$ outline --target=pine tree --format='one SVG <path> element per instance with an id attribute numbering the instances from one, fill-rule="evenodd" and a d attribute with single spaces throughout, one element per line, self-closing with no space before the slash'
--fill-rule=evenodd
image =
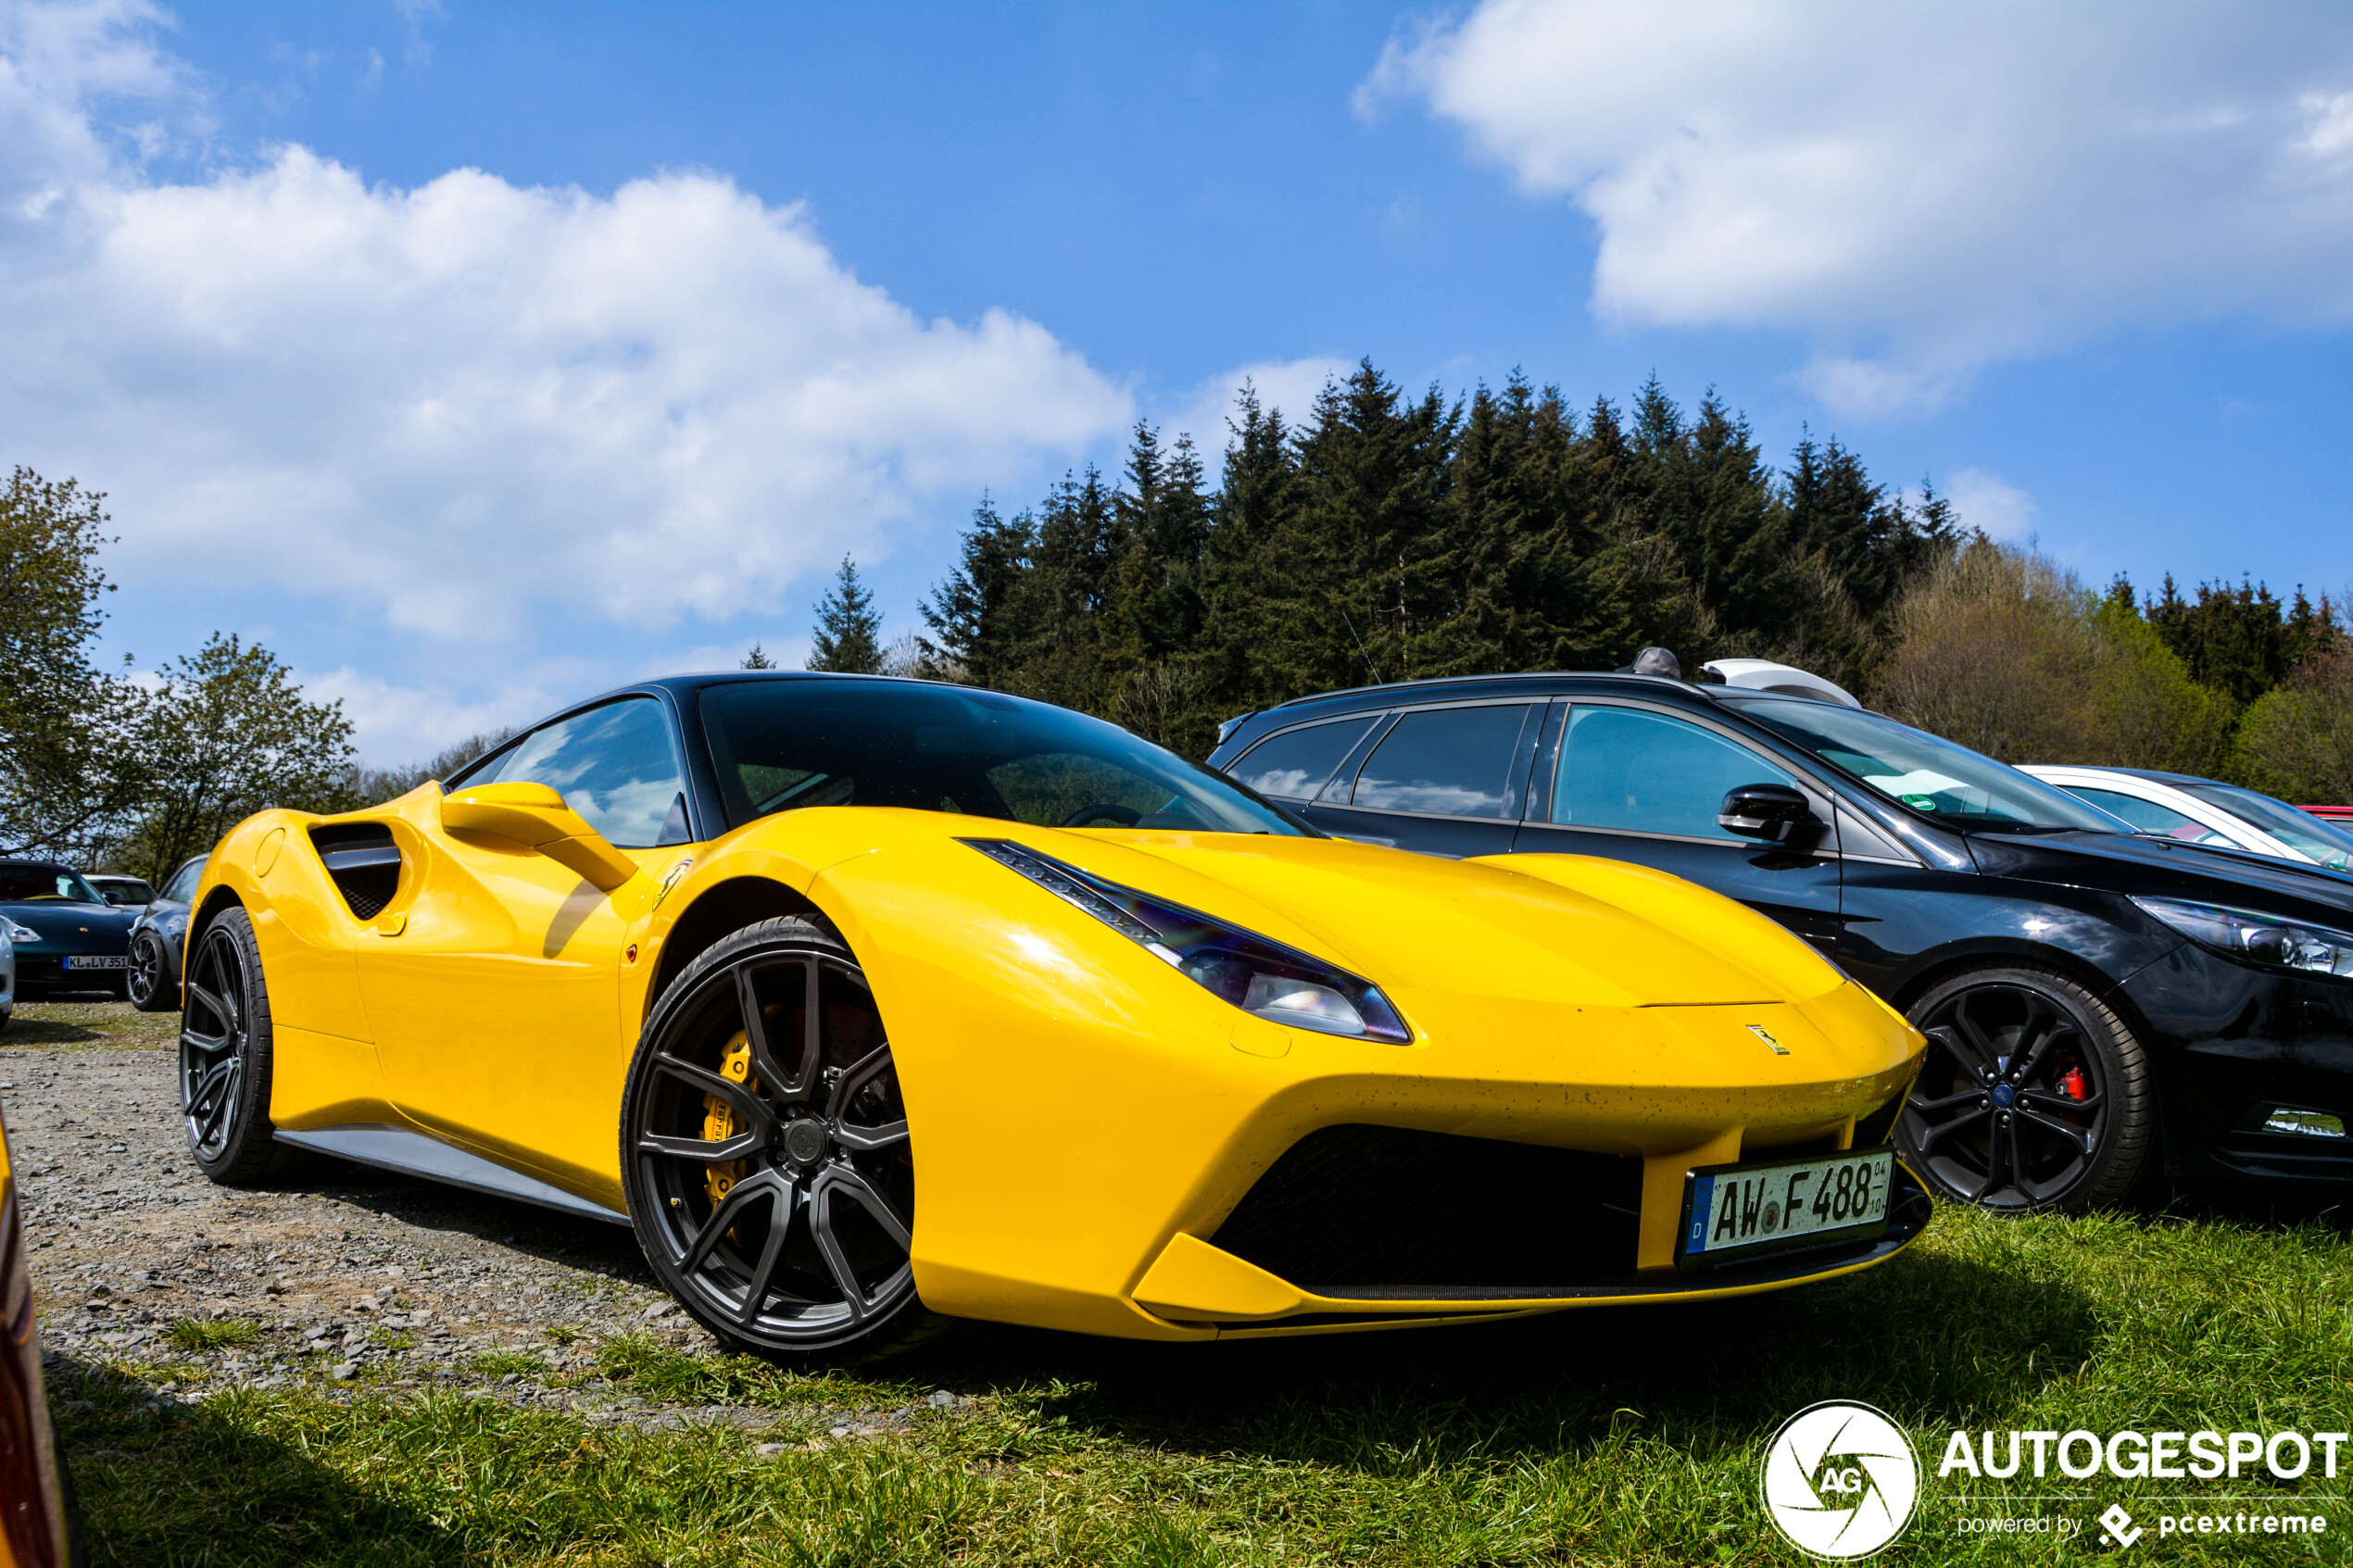
<path id="1" fill-rule="evenodd" d="M 985 495 L 962 540 L 958 568 L 921 602 L 920 611 L 932 635 L 918 639 L 926 663 L 956 679 L 985 687 L 1004 689 L 1028 627 L 1015 623 L 1016 592 L 1030 566 L 1036 541 L 1035 521 L 1025 512 L 1007 521 Z"/>
<path id="2" fill-rule="evenodd" d="M 738 668 L 752 671 L 773 670 L 777 667 L 774 660 L 765 655 L 762 646 L 758 641 L 754 643 Z"/>
<path id="3" fill-rule="evenodd" d="M 872 674 L 882 671 L 881 621 L 850 558 L 844 556 L 833 586 L 816 606 L 818 620 L 812 634 L 812 652 L 805 667 L 810 671 Z"/>

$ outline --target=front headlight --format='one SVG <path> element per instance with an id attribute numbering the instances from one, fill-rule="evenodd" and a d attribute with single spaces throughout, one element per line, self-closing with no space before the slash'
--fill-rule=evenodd
<path id="1" fill-rule="evenodd" d="M 2317 973 L 2353 977 L 2353 934 L 2287 920 L 2253 911 L 2163 898 L 2134 897 L 2133 901 L 2144 910 L 2190 939 L 2259 964 Z"/>
<path id="2" fill-rule="evenodd" d="M 1271 1022 L 1325 1034 L 1409 1043 L 1412 1034 L 1378 986 L 1311 955 L 1189 909 L 1105 880 L 1010 840 L 968 838 L 960 841 L 1008 867 L 1128 937 L 1227 1002 Z"/>
<path id="3" fill-rule="evenodd" d="M 10 920 L 6 922 L 8 935 L 12 943 L 19 945 L 41 942 L 42 938 L 39 933 Z"/>

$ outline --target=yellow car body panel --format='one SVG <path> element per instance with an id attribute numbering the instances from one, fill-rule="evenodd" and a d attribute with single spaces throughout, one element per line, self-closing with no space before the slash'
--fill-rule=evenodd
<path id="1" fill-rule="evenodd" d="M 824 806 L 766 817 L 708 842 L 627 852 L 643 871 L 608 894 L 546 853 L 442 825 L 440 788 L 431 784 L 385 806 L 330 819 L 268 811 L 230 832 L 194 897 L 198 924 L 226 897 L 252 915 L 279 1040 L 270 1116 L 281 1131 L 379 1122 L 414 1129 L 614 1211 L 623 1208 L 618 1119 L 624 1081 L 673 935 L 702 899 L 747 880 L 785 887 L 836 925 L 871 982 L 898 1066 L 922 1195 L 911 1248 L 918 1293 L 936 1312 L 1099 1334 L 1177 1339 L 1428 1322 L 1783 1286 L 1678 1280 L 1673 1248 L 1685 1171 L 1781 1149 L 1845 1148 L 1856 1120 L 1906 1090 L 1925 1044 L 1906 1023 L 1764 916 L 1656 872 L 1560 856 L 1457 863 L 1327 838 L 1053 828 L 935 811 Z M 1288 1148 L 1315 1130 L 1355 1123 L 1627 1156 L 1643 1161 L 1640 1274 L 1657 1288 L 1574 1298 L 1351 1301 L 1317 1296 L 1217 1249 L 1216 1226 Z M 1130 939 L 958 840 L 1000 838 L 1327 960 L 1381 986 L 1413 1031 L 1406 1045 L 1281 1027 L 1228 1004 Z M 305 836 L 314 826 L 382 822 L 403 852 L 398 890 L 371 919 L 354 917 Z"/>

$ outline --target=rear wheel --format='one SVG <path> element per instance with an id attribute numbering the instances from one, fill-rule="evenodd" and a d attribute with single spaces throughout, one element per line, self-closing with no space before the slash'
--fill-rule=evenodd
<path id="1" fill-rule="evenodd" d="M 946 1326 L 917 1299 L 910 1255 L 915 1200 L 913 1163 L 895 1060 L 869 985 L 847 947 L 811 922 L 781 917 L 743 929 L 702 954 L 667 987 L 641 1037 L 623 1099 L 621 1155 L 628 1210 L 648 1261 L 666 1288 L 724 1342 L 782 1359 L 869 1360 L 912 1348 Z"/>
<path id="2" fill-rule="evenodd" d="M 2077 1212 L 2126 1197 L 2147 1166 L 2155 1135 L 2155 1099 L 2144 1050 L 2121 1018 L 2084 986 L 2057 972 L 2021 967 L 1974 971 L 1931 988 L 1911 1010 L 1910 1018 L 1930 1042 L 1922 1071 L 1896 1126 L 1896 1138 L 1910 1164 L 1941 1196 L 1998 1210 Z"/>
<path id="3" fill-rule="evenodd" d="M 273 1041 L 270 1004 L 252 924 L 244 909 L 229 909 L 205 928 L 189 966 L 180 1052 L 180 1074 L 184 1131 L 195 1160 L 210 1179 L 225 1185 L 244 1185 L 276 1174 L 292 1162 L 293 1150 L 277 1143 L 268 1116 Z"/>
<path id="4" fill-rule="evenodd" d="M 125 981 L 128 998 L 136 1010 L 148 1012 L 170 1011 L 180 1006 L 178 976 L 170 971 L 164 943 L 158 934 L 151 929 L 140 931 L 132 941 Z"/>

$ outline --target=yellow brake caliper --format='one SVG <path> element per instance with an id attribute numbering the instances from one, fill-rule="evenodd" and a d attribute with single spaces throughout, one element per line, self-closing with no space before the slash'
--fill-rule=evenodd
<path id="1" fill-rule="evenodd" d="M 760 1085 L 750 1072 L 751 1055 L 746 1032 L 738 1031 L 729 1041 L 723 1053 L 719 1070 L 723 1076 L 756 1093 Z M 738 1129 L 733 1108 L 716 1095 L 704 1095 L 706 1112 L 703 1138 L 716 1143 L 736 1135 Z M 708 1165 L 706 1176 L 707 1188 L 715 1208 L 745 1174 L 745 1160 L 738 1160 Z"/>

